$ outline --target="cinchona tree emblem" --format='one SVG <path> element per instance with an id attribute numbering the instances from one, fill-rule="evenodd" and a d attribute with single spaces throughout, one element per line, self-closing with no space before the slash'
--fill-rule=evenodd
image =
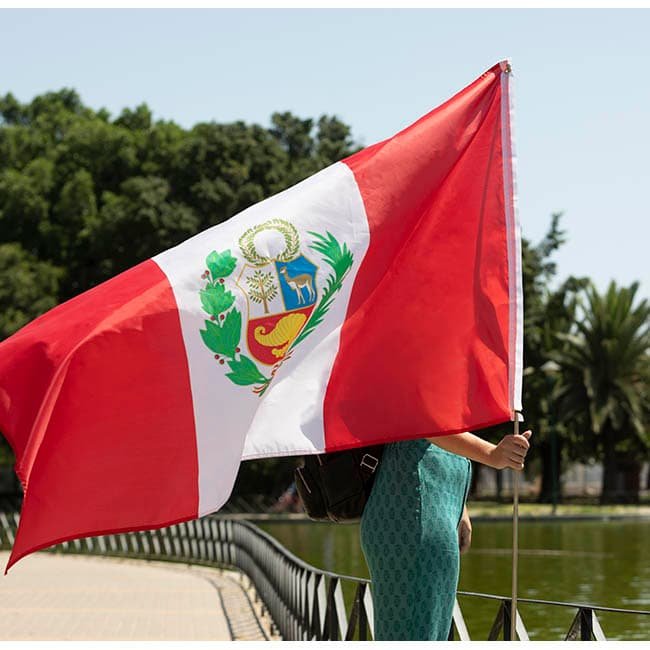
<path id="1" fill-rule="evenodd" d="M 317 281 L 319 266 L 300 251 L 300 236 L 294 225 L 283 219 L 272 219 L 246 230 L 238 240 L 242 259 L 235 257 L 230 250 L 213 251 L 206 257 L 206 269 L 200 279 L 206 283 L 199 293 L 203 310 L 208 316 L 200 333 L 205 345 L 214 356 L 215 362 L 228 368 L 225 376 L 237 385 L 250 386 L 259 396 L 265 392 L 281 364 L 290 358 L 292 350 L 314 331 L 323 320 L 353 263 L 353 256 L 346 243 L 341 245 L 331 233 L 321 234 L 309 231 L 312 241 L 309 247 L 332 269 L 325 281 L 319 285 Z M 284 237 L 284 248 L 273 256 L 260 253 L 255 244 L 256 237 L 265 231 L 275 231 Z M 235 291 L 240 291 L 246 299 L 245 321 L 236 305 Z"/>

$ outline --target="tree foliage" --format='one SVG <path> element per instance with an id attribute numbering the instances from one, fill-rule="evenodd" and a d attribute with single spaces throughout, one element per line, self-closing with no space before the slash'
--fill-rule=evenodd
<path id="1" fill-rule="evenodd" d="M 638 497 L 640 462 L 650 447 L 650 436 L 647 429 L 650 418 L 649 386 L 650 380 L 650 305 L 647 300 L 637 300 L 638 282 L 628 287 L 618 287 L 613 281 L 602 295 L 591 285 L 584 292 L 585 302 L 581 307 L 582 314 L 571 330 L 557 335 L 564 345 L 554 356 L 563 377 L 552 395 L 560 411 L 567 418 L 574 418 L 586 424 L 593 444 L 593 454 L 603 458 L 604 472 L 601 501 L 609 502 Z"/>
<path id="2" fill-rule="evenodd" d="M 0 335 L 3 339 L 33 319 L 56 305 L 59 285 L 62 273 L 60 268 L 39 260 L 16 243 L 2 243 L 0 247 L 0 312 L 2 316 L 0 323 Z"/>
<path id="3" fill-rule="evenodd" d="M 527 424 L 535 430 L 535 442 L 531 460 L 538 460 L 538 467 L 542 475 L 542 484 L 539 497 L 542 502 L 559 498 L 559 477 L 568 460 L 584 460 L 588 454 L 589 444 L 585 437 L 585 429 L 578 420 L 566 417 L 558 409 L 552 394 L 560 379 L 553 361 L 554 355 L 561 352 L 563 345 L 557 338 L 556 333 L 569 331 L 575 320 L 579 293 L 588 283 L 588 278 L 569 277 L 556 289 L 551 288 L 558 272 L 553 256 L 566 241 L 566 232 L 560 228 L 562 213 L 553 213 L 547 234 L 535 245 L 525 239 L 522 243 L 524 300 L 525 305 L 523 402 Z"/>
<path id="4" fill-rule="evenodd" d="M 560 226 L 561 213 L 552 214 L 548 233 L 537 243 L 522 241 L 524 301 L 525 305 L 523 401 L 526 427 L 534 429 L 534 442 L 527 463 L 533 474 L 541 474 L 540 501 L 554 501 L 562 497 L 560 475 L 571 461 L 591 462 L 603 460 L 605 472 L 601 501 L 638 499 L 641 461 L 648 456 L 650 445 L 647 432 L 650 419 L 648 387 L 650 383 L 650 310 L 646 300 L 635 303 L 637 283 L 628 288 L 618 288 L 613 283 L 602 297 L 587 278 L 569 277 L 553 289 L 557 271 L 553 257 L 567 238 Z M 481 432 L 495 442 L 509 427 L 500 426 Z"/>
<path id="5" fill-rule="evenodd" d="M 270 128 L 238 122 L 228 124 L 200 123 L 188 130 L 168 121 L 155 121 L 147 104 L 125 109 L 114 120 L 106 110 L 95 111 L 85 106 L 74 90 L 64 89 L 35 97 L 30 103 L 22 104 L 11 93 L 0 98 L 0 243 L 13 244 L 13 263 L 32 268 L 38 263 L 43 264 L 37 299 L 26 312 L 21 302 L 17 308 L 29 317 L 79 293 L 227 218 L 256 202 L 287 187 L 356 150 L 349 127 L 333 116 L 322 116 L 317 120 L 301 119 L 288 112 L 272 114 Z M 24 323 L 24 318 L 4 310 L 0 315 L 0 331 L 5 337 Z"/>

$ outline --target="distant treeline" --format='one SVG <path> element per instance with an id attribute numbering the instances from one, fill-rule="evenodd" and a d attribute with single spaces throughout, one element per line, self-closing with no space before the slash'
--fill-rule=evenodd
<path id="1" fill-rule="evenodd" d="M 0 340 L 55 305 L 180 242 L 308 176 L 358 149 L 348 126 L 335 117 L 325 115 L 316 120 L 299 118 L 288 112 L 272 114 L 270 128 L 243 123 L 200 123 L 187 130 L 170 121 L 153 121 L 151 110 L 144 104 L 113 117 L 106 111 L 87 108 L 73 89 L 43 94 L 24 105 L 9 93 L 0 99 Z M 524 400 L 526 423 L 536 434 L 527 471 L 543 473 L 541 500 L 551 500 L 555 487 L 554 474 L 572 460 L 604 462 L 603 501 L 638 500 L 640 465 L 649 456 L 650 305 L 636 296 L 637 286 L 618 287 L 614 284 L 601 296 L 586 278 L 567 278 L 557 290 L 548 289 L 557 271 L 551 257 L 564 241 L 559 214 L 554 214 L 546 237 L 535 245 L 523 241 L 525 309 Z M 292 458 L 243 463 L 235 493 L 279 494 L 291 480 Z M 0 446 L 0 461 L 11 458 L 5 442 Z M 492 437 L 502 434 L 507 427 L 481 432 Z"/>

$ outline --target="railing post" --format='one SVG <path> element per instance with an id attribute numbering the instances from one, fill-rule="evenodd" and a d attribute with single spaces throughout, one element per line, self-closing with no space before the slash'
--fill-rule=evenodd
<path id="1" fill-rule="evenodd" d="M 592 613 L 592 609 L 580 609 L 580 641 L 591 641 L 593 634 Z"/>
<path id="2" fill-rule="evenodd" d="M 141 554 L 145 557 L 150 557 L 149 531 L 140 531 L 138 534 L 139 541 L 139 545 L 141 550 Z"/>
<path id="3" fill-rule="evenodd" d="M 452 622 L 450 629 L 449 640 L 454 640 L 454 631 L 457 631 L 459 640 L 463 641 L 467 641 L 471 640 L 457 597 L 454 602 Z"/>
<path id="4" fill-rule="evenodd" d="M 0 525 L 4 531 L 8 542 L 9 546 L 13 546 L 15 540 L 14 531 L 14 527 L 10 523 L 7 517 L 4 512 L 0 512 Z"/>
<path id="5" fill-rule="evenodd" d="M 503 615 L 503 641 L 512 641 L 511 632 L 511 615 L 512 601 L 509 599 L 503 601 L 502 609 Z"/>
<path id="6" fill-rule="evenodd" d="M 354 640 L 355 631 L 358 630 L 358 639 L 361 641 L 368 641 L 368 619 L 365 607 L 364 598 L 367 585 L 360 582 L 357 586 L 349 619 L 347 625 L 347 630 L 345 636 L 345 641 Z"/>
<path id="7" fill-rule="evenodd" d="M 359 583 L 358 587 L 359 601 L 359 620 L 358 624 L 359 636 L 359 641 L 365 641 L 369 639 L 369 622 L 368 613 L 366 609 L 366 593 L 370 594 L 366 583 Z"/>
<path id="8" fill-rule="evenodd" d="M 335 604 L 334 597 L 335 579 L 330 577 L 327 591 L 327 595 L 325 617 L 325 640 L 335 641 L 339 641 L 336 625 L 336 618 L 334 615 Z"/>
<path id="9" fill-rule="evenodd" d="M 504 641 L 516 640 L 511 638 L 511 599 L 504 598 L 500 600 L 500 606 L 489 634 L 488 640 L 497 640 L 501 631 L 502 631 Z M 517 610 L 515 613 L 516 617 L 515 625 L 516 635 L 521 641 L 529 641 L 527 631 Z M 467 638 L 469 641 L 469 634 Z"/>
<path id="10" fill-rule="evenodd" d="M 327 640 L 338 641 L 345 637 L 347 629 L 347 623 L 345 615 L 345 610 L 340 581 L 339 577 L 330 577 L 329 581 L 327 601 L 326 618 Z"/>
<path id="11" fill-rule="evenodd" d="M 371 590 L 372 588 L 370 584 L 368 584 L 364 594 L 364 607 L 368 621 L 368 626 L 374 639 L 374 632 L 375 628 L 374 623 L 374 605 Z"/>
<path id="12" fill-rule="evenodd" d="M 604 634 L 597 617 L 593 609 L 589 607 L 579 607 L 578 610 L 566 635 L 565 640 L 596 641 L 602 641 L 607 640 Z"/>
<path id="13" fill-rule="evenodd" d="M 325 629 L 327 605 L 327 597 L 325 589 L 325 578 L 321 575 L 316 573 L 314 584 L 314 604 L 313 623 L 315 634 L 315 641 L 326 640 L 326 629 Z"/>
<path id="14" fill-rule="evenodd" d="M 509 622 L 510 620 L 509 600 L 501 600 L 498 610 L 488 637 L 488 641 L 495 641 L 497 640 L 502 629 L 503 629 L 503 636 L 504 640 L 509 640 L 510 634 L 510 629 Z"/>

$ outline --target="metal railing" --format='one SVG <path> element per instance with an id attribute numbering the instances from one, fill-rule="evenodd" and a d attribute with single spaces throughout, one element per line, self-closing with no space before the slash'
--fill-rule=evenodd
<path id="1" fill-rule="evenodd" d="M 284 640 L 367 640 L 371 638 L 373 626 L 373 608 L 369 580 L 338 574 L 313 567 L 291 553 L 273 537 L 250 522 L 213 515 L 161 529 L 84 538 L 61 543 L 47 550 L 54 552 L 125 557 L 153 560 L 163 560 L 219 567 L 233 567 L 239 569 L 248 579 L 262 608 L 267 610 L 278 632 Z M 606 640 L 598 618 L 597 612 L 613 612 L 629 615 L 650 616 L 650 611 L 619 609 L 564 602 L 519 598 L 517 602 L 574 609 L 576 613 L 564 640 Z M 510 639 L 511 600 L 505 596 L 459 591 L 457 596 L 494 600 L 498 609 L 487 640 Z M 19 519 L 18 512 L 0 512 L 0 549 L 9 549 L 13 544 Z M 455 603 L 449 639 L 471 640 L 457 599 Z M 521 617 L 517 611 L 516 633 L 519 640 L 528 640 L 528 634 Z M 344 585 L 346 592 L 353 594 L 348 612 L 345 604 Z"/>

